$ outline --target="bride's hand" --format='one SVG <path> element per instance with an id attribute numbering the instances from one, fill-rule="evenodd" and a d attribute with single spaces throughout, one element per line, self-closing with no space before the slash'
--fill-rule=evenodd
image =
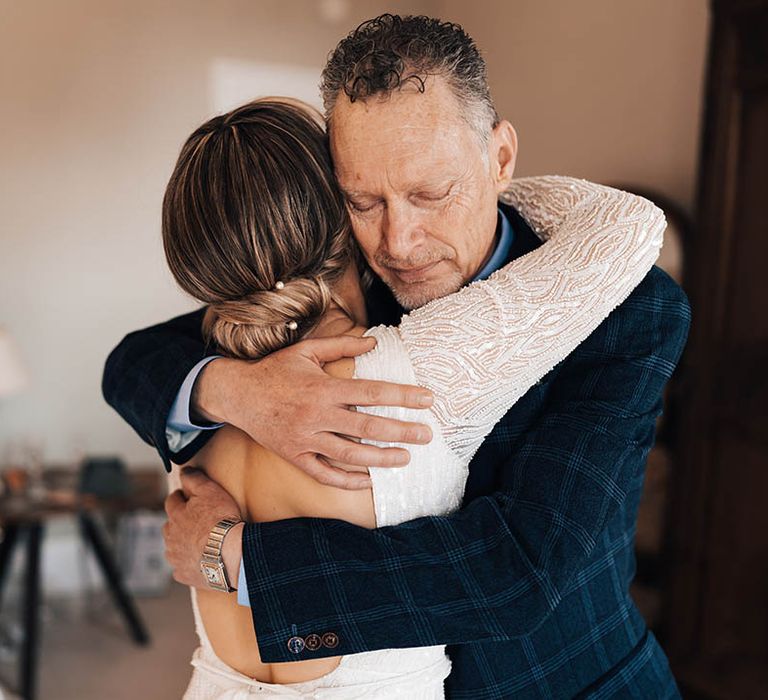
<path id="1" fill-rule="evenodd" d="M 357 468 L 404 466 L 411 456 L 405 448 L 381 448 L 356 442 L 361 439 L 401 443 L 422 444 L 431 441 L 431 430 L 425 425 L 403 422 L 351 410 L 354 406 L 389 405 L 420 409 L 432 404 L 432 393 L 420 387 L 365 380 L 334 378 L 322 370 L 324 364 L 365 353 L 375 347 L 375 338 L 340 337 L 304 340 L 256 362 L 220 358 L 210 362 L 197 380 L 192 397 L 193 408 L 210 421 L 229 423 L 249 434 L 254 440 L 298 467 L 320 483 L 347 489 L 368 488 L 371 480 L 365 472 L 348 471 L 335 465 L 342 464 Z"/>

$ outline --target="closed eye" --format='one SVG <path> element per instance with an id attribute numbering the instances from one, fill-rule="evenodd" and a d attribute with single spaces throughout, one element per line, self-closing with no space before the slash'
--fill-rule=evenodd
<path id="1" fill-rule="evenodd" d="M 418 192 L 413 195 L 413 198 L 421 201 L 430 202 L 438 202 L 447 198 L 451 192 L 451 188 L 444 191 L 426 191 Z"/>
<path id="2" fill-rule="evenodd" d="M 377 205 L 377 203 L 364 203 L 356 202 L 352 200 L 348 199 L 347 202 L 348 205 L 351 210 L 356 213 L 363 213 L 368 212 L 374 209 Z"/>

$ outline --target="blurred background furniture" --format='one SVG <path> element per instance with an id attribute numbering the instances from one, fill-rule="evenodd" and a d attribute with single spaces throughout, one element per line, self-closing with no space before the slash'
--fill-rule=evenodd
<path id="1" fill-rule="evenodd" d="M 694 323 L 678 381 L 685 398 L 671 481 L 672 492 L 668 518 L 666 595 L 664 601 L 665 647 L 685 695 L 691 698 L 768 698 L 768 470 L 766 466 L 768 419 L 768 227 L 765 210 L 768 197 L 768 0 L 713 0 L 704 128 L 702 136 L 695 241 L 686 260 L 686 289 L 692 302 Z"/>
<path id="2" fill-rule="evenodd" d="M 98 512 L 115 515 L 141 509 L 156 509 L 162 505 L 162 500 L 155 472 L 141 472 L 129 473 L 117 467 L 115 460 L 85 461 L 79 472 L 72 469 L 52 469 L 45 472 L 45 489 L 38 497 L 25 490 L 15 493 L 9 490 L 0 500 L 0 525 L 3 537 L 0 543 L 0 606 L 14 550 L 21 542 L 25 543 L 26 553 L 22 610 L 23 620 L 23 639 L 19 662 L 19 691 L 23 700 L 33 700 L 36 696 L 36 676 L 39 639 L 39 610 L 41 585 L 40 552 L 47 521 L 65 514 L 78 518 L 82 538 L 94 554 L 112 597 L 134 642 L 139 645 L 149 644 L 149 635 L 123 580 L 111 550 L 94 516 Z M 111 483 L 98 473 L 106 471 L 106 475 L 115 482 Z M 121 489 L 115 490 L 114 483 L 123 485 Z M 94 494 L 94 490 L 102 489 L 102 493 Z"/>

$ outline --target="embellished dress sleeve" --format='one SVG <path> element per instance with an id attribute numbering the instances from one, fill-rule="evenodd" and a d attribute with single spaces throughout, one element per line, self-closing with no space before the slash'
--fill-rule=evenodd
<path id="1" fill-rule="evenodd" d="M 572 178 L 551 176 L 516 179 L 502 198 L 514 206 L 545 242 L 541 247 L 503 267 L 486 280 L 473 283 L 456 293 L 433 301 L 404 317 L 398 331 L 418 382 L 435 392 L 433 414 L 449 447 L 460 460 L 467 464 L 493 426 L 525 392 L 582 343 L 643 279 L 658 257 L 666 224 L 662 211 L 646 199 L 626 192 Z"/>

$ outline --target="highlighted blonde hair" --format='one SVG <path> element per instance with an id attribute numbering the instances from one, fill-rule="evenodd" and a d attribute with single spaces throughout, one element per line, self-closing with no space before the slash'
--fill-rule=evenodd
<path id="1" fill-rule="evenodd" d="M 226 355 L 245 359 L 257 359 L 297 340 L 314 328 L 334 298 L 333 285 L 342 276 L 356 251 L 343 199 L 334 178 L 326 137 L 317 112 L 295 100 L 265 97 L 210 120 L 194 131 L 185 143 L 167 187 L 163 203 L 163 242 L 169 266 L 181 289 L 208 305 L 203 332 Z"/>

